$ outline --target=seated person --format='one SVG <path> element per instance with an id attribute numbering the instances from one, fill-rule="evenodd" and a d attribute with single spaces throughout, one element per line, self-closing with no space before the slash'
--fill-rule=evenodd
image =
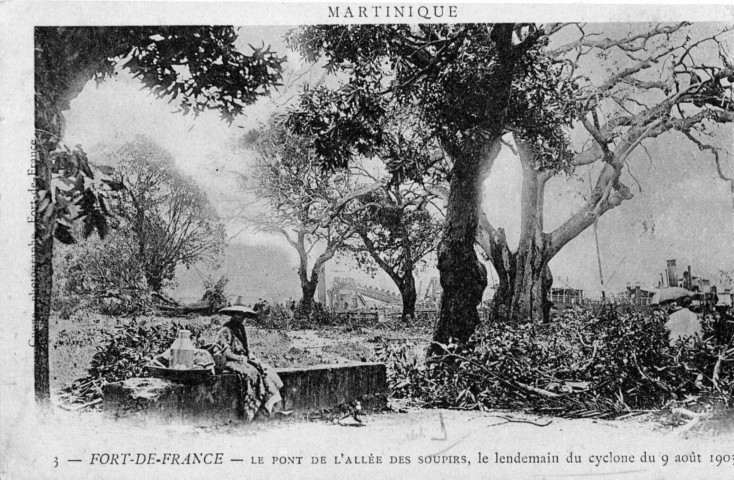
<path id="1" fill-rule="evenodd" d="M 691 298 L 685 297 L 678 300 L 680 307 L 675 306 L 671 309 L 672 313 L 669 314 L 669 318 L 665 325 L 670 335 L 669 337 L 671 346 L 675 344 L 678 339 L 697 335 L 701 338 L 703 331 L 698 315 L 690 310 L 691 302 Z"/>
<path id="2" fill-rule="evenodd" d="M 254 318 L 258 315 L 251 309 L 243 305 L 242 297 L 238 297 L 234 305 L 222 309 L 218 312 L 230 316 L 230 320 L 219 330 L 216 341 L 219 352 L 226 360 L 226 369 L 238 373 L 243 381 L 243 395 L 244 413 L 248 420 L 252 420 L 257 412 L 261 412 L 269 417 L 278 402 L 283 401 L 279 391 L 283 384 L 276 372 L 269 366 L 256 359 L 250 352 L 244 325 L 245 318 Z"/>

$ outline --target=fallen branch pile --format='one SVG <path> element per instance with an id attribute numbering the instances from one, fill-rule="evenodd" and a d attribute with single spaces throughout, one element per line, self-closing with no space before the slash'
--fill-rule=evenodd
<path id="1" fill-rule="evenodd" d="M 469 409 L 509 408 L 570 417 L 621 417 L 657 409 L 677 400 L 699 396 L 720 404 L 725 408 L 731 407 L 734 394 L 734 349 L 730 345 L 717 345 L 713 338 L 693 339 L 670 346 L 664 327 L 665 318 L 653 315 L 624 314 L 611 311 L 596 317 L 587 312 L 569 312 L 552 324 L 544 325 L 497 323 L 485 325 L 477 332 L 468 345 L 439 345 L 443 353 L 421 365 L 407 354 L 405 346 L 384 345 L 378 355 L 390 366 L 388 378 L 393 396 L 417 398 L 427 406 Z"/>
<path id="2" fill-rule="evenodd" d="M 132 319 L 127 324 L 116 327 L 112 332 L 101 331 L 105 338 L 97 348 L 86 376 L 77 380 L 69 387 L 62 391 L 62 400 L 68 405 L 67 409 L 75 410 L 97 406 L 101 403 L 103 384 L 120 381 L 134 377 L 144 377 L 148 376 L 144 368 L 154 357 L 169 348 L 176 336 L 179 329 L 183 327 L 192 332 L 192 339 L 197 346 L 200 336 L 206 331 L 204 327 L 189 325 L 184 327 L 175 322 L 158 325 L 149 325 L 145 322 Z"/>

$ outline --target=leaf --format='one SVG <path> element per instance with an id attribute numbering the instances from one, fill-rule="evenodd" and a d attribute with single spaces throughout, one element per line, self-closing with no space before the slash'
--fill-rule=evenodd
<path id="1" fill-rule="evenodd" d="M 62 243 L 67 244 L 75 244 L 75 239 L 71 233 L 71 229 L 67 226 L 62 224 L 57 224 L 54 230 L 54 237 Z"/>

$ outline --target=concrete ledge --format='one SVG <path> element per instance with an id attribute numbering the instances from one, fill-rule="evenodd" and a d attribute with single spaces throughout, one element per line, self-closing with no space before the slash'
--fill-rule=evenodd
<path id="1" fill-rule="evenodd" d="M 178 421 L 200 423 L 223 423 L 240 419 L 241 413 L 239 393 L 240 389 L 240 379 L 235 375 L 218 375 L 206 382 L 194 385 L 179 383 L 164 379 L 154 378 L 133 378 L 120 382 L 108 384 L 103 387 L 103 406 L 105 414 L 115 417 L 142 417 L 165 421 Z"/>
<path id="2" fill-rule="evenodd" d="M 355 363 L 305 367 L 276 369 L 284 384 L 281 394 L 283 396 L 286 410 L 308 410 L 329 409 L 359 399 L 365 408 L 378 409 L 384 406 L 386 402 L 387 389 L 386 366 L 381 363 Z"/>
<path id="3" fill-rule="evenodd" d="M 182 421 L 188 423 L 222 423 L 241 419 L 240 380 L 235 374 L 220 374 L 200 384 L 185 384 L 157 378 L 134 378 L 106 385 L 103 389 L 104 397 L 104 411 L 113 417 L 132 416 L 154 417 L 164 421 Z M 284 410 L 309 411 L 335 408 L 359 399 L 366 410 L 377 410 L 383 408 L 387 401 L 386 365 L 379 363 L 355 363 L 276 369 L 284 384 L 280 394 L 284 397 Z"/>

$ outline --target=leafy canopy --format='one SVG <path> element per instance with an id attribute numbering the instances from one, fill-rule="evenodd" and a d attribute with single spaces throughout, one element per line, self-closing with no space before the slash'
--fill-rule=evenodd
<path id="1" fill-rule="evenodd" d="M 423 138 L 432 140 L 451 156 L 476 150 L 476 146 L 490 138 L 496 138 L 509 128 L 525 139 L 543 145 L 547 156 L 539 164 L 544 168 L 555 167 L 568 160 L 568 139 L 560 127 L 571 124 L 575 114 L 573 108 L 565 101 L 576 88 L 574 83 L 559 80 L 563 65 L 542 53 L 543 42 L 528 41 L 528 46 L 517 59 L 510 83 L 501 74 L 500 64 L 510 55 L 518 55 L 517 50 L 510 52 L 497 33 L 508 25 L 469 24 L 465 25 L 308 26 L 291 31 L 287 38 L 290 47 L 310 61 L 324 59 L 328 70 L 343 80 L 337 88 L 320 87 L 304 91 L 297 108 L 291 113 L 289 125 L 293 130 L 315 136 L 314 147 L 322 162 L 330 167 L 344 167 L 356 156 L 373 154 L 379 149 L 391 151 L 398 157 L 404 152 L 399 138 L 388 134 L 387 124 L 395 111 L 410 114 Z M 399 173 L 404 167 L 409 175 L 421 175 L 411 154 L 402 158 L 391 158 L 392 171 Z M 535 39 L 541 30 L 531 25 L 515 27 L 515 38 Z M 503 103 L 504 96 L 496 93 L 507 84 L 511 85 L 510 104 Z"/>
<path id="2" fill-rule="evenodd" d="M 437 246 L 442 224 L 428 209 L 430 196 L 415 184 L 391 185 L 361 197 L 351 214 L 345 215 L 345 221 L 354 226 L 361 242 L 352 241 L 349 248 L 361 267 L 370 270 L 373 261 L 398 282 L 407 275 L 412 275 L 414 270 Z"/>
<path id="3" fill-rule="evenodd" d="M 235 28 L 214 26 L 155 26 L 151 27 L 39 27 L 35 29 L 36 142 L 39 152 L 39 230 L 48 230 L 61 242 L 73 242 L 69 223 L 83 217 L 85 224 L 84 235 L 96 230 L 103 237 L 107 232 L 106 216 L 109 212 L 105 197 L 113 184 L 106 178 L 94 173 L 83 150 L 69 147 L 63 143 L 64 123 L 63 113 L 91 78 L 99 82 L 113 75 L 117 65 L 129 71 L 159 98 L 176 101 L 181 112 L 197 114 L 206 109 L 218 111 L 223 119 L 230 122 L 247 107 L 280 83 L 283 59 L 266 47 L 252 49 L 248 56 L 235 47 L 237 36 Z M 46 183 L 52 174 L 60 180 L 52 185 Z"/>

